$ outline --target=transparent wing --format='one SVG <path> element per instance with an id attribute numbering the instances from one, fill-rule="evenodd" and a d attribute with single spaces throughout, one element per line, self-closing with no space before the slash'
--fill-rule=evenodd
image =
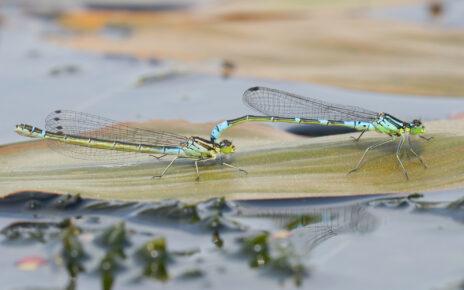
<path id="1" fill-rule="evenodd" d="M 243 100 L 247 105 L 260 112 L 266 115 L 279 117 L 317 119 L 343 121 L 362 121 L 371 122 L 377 118 L 378 113 L 354 106 L 350 106 L 333 104 L 316 99 L 297 95 L 282 91 L 263 87 L 253 87 L 244 92 Z"/>
<path id="2" fill-rule="evenodd" d="M 52 132 L 60 132 L 67 135 L 81 136 L 87 138 L 96 138 L 114 142 L 125 142 L 158 146 L 181 146 L 187 142 L 188 138 L 184 136 L 166 132 L 159 132 L 133 127 L 126 124 L 90 114 L 65 110 L 57 110 L 46 116 L 45 126 L 46 130 Z M 111 163 L 132 162 L 154 159 L 145 154 L 93 148 L 67 144 L 63 142 L 47 140 L 50 148 L 62 154 L 75 158 L 88 160 L 103 161 Z"/>

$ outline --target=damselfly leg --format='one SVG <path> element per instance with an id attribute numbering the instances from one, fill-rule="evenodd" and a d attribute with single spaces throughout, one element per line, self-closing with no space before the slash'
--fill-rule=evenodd
<path id="1" fill-rule="evenodd" d="M 350 136 L 352 137 L 350 138 L 352 138 L 354 142 L 358 142 L 363 135 L 366 131 L 367 130 L 363 130 L 359 136 L 357 137 Z"/>
<path id="2" fill-rule="evenodd" d="M 197 160 L 194 162 L 197 176 L 196 181 L 199 181 L 200 179 L 199 171 L 198 166 L 198 160 Z"/>
<path id="3" fill-rule="evenodd" d="M 245 170 L 227 163 L 223 162 L 223 158 L 221 158 L 221 165 L 238 170 L 239 172 L 243 172 L 243 173 L 247 174 L 249 173 Z M 198 164 L 199 160 L 198 160 L 196 161 L 195 162 L 195 167 L 197 175 L 196 181 L 199 181 L 200 179 L 199 171 L 198 168 Z M 205 160 L 200 160 L 204 162 L 210 160 L 213 160 L 211 159 L 207 159 Z"/>
<path id="4" fill-rule="evenodd" d="M 427 137 L 420 135 L 419 136 L 420 138 L 425 140 L 429 142 L 434 138 L 432 137 Z"/>
<path id="5" fill-rule="evenodd" d="M 163 154 L 159 156 L 155 155 L 150 155 L 150 156 L 155 158 L 159 160 L 165 157 L 166 155 L 167 157 L 167 154 Z"/>
<path id="6" fill-rule="evenodd" d="M 404 175 L 405 175 L 406 179 L 409 179 L 407 171 L 404 166 L 401 160 L 400 156 L 401 150 L 405 140 L 405 136 L 403 135 L 400 140 L 397 147 L 396 153 L 396 157 L 399 163 Z"/>
<path id="7" fill-rule="evenodd" d="M 167 171 L 172 165 L 172 164 L 180 157 L 176 156 L 163 171 L 161 174 L 162 175 L 154 176 L 153 175 L 152 179 L 156 178 L 160 178 L 164 176 Z"/>
<path id="8" fill-rule="evenodd" d="M 355 168 L 348 172 L 348 174 L 349 174 L 358 170 L 360 167 L 363 161 L 366 156 L 366 155 L 369 151 L 386 144 L 394 141 L 394 139 L 393 138 L 386 141 L 380 142 L 382 143 L 375 144 L 371 146 L 370 146 L 365 150 L 363 155 L 362 157 L 357 164 Z"/>
<path id="9" fill-rule="evenodd" d="M 412 136 L 408 135 L 407 140 L 409 148 L 409 151 L 413 153 L 413 155 L 415 155 L 419 160 L 424 167 L 424 168 L 428 168 L 426 164 L 423 160 L 418 153 L 416 153 L 412 145 L 411 141 L 411 137 Z"/>
<path id="10" fill-rule="evenodd" d="M 224 162 L 222 162 L 222 165 L 238 170 L 239 172 L 243 172 L 243 173 L 247 174 L 249 173 L 245 170 L 240 168 Z"/>

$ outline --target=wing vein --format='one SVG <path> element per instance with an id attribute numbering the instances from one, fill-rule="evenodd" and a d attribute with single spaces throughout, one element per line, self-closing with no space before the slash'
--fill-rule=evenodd
<path id="1" fill-rule="evenodd" d="M 266 115 L 282 117 L 288 117 L 292 118 L 296 117 L 310 119 L 318 119 L 338 121 L 362 121 L 371 122 L 378 117 L 378 113 L 356 106 L 342 105 L 334 104 L 313 98 L 301 96 L 283 91 L 262 87 L 253 87 L 244 92 L 243 101 L 250 107 Z"/>
<path id="2" fill-rule="evenodd" d="M 80 136 L 86 138 L 94 138 L 114 142 L 120 142 L 149 145 L 154 146 L 181 146 L 187 142 L 188 138 L 184 136 L 168 132 L 154 131 L 135 127 L 98 116 L 85 113 L 66 110 L 57 110 L 47 115 L 45 123 L 45 130 L 52 132 L 59 132 L 68 135 Z M 114 150 L 109 150 L 73 145 L 58 141 L 47 141 L 50 148 L 60 153 L 74 158 L 100 161 L 122 163 L 120 162 L 148 160 L 149 156 L 135 152 L 125 152 Z"/>

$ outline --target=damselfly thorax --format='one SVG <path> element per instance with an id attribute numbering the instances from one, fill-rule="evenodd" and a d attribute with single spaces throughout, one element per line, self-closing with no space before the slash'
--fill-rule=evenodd
<path id="1" fill-rule="evenodd" d="M 183 147 L 183 157 L 195 160 L 204 160 L 215 159 L 221 154 L 221 150 L 220 145 L 209 140 L 196 136 L 191 136 Z"/>

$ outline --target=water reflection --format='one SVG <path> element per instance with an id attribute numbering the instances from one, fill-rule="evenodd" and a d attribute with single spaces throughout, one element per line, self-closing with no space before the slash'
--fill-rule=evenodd
<path id="1" fill-rule="evenodd" d="M 348 232 L 355 233 L 367 233 L 373 231 L 378 223 L 378 219 L 372 214 L 364 204 L 354 204 L 356 205 L 325 207 L 313 207 L 274 209 L 254 209 L 250 211 L 245 210 L 245 215 L 249 217 L 257 217 L 263 219 L 272 221 L 277 228 L 282 229 L 278 234 L 280 236 L 288 236 L 298 247 L 298 252 L 302 255 L 308 255 L 311 250 L 324 241 L 339 234 Z"/>
<path id="2" fill-rule="evenodd" d="M 79 236 L 81 231 L 72 221 L 68 219 L 63 222 L 64 225 L 62 233 L 62 248 L 60 254 L 57 258 L 57 264 L 63 265 L 66 269 L 69 276 L 69 281 L 66 290 L 72 290 L 76 289 L 77 279 L 80 273 L 85 272 L 84 260 L 88 257 L 81 242 L 80 243 Z"/>
<path id="3" fill-rule="evenodd" d="M 34 268 L 16 267 L 5 271 L 29 271 L 28 278 L 21 281 L 10 278 L 5 280 L 6 285 L 20 289 L 33 285 L 37 281 L 47 281 L 46 275 L 40 268 L 57 269 L 49 272 L 60 277 L 67 275 L 66 289 L 113 289 L 126 286 L 132 289 L 148 289 L 154 284 L 177 288 L 204 289 L 205 285 L 233 289 L 232 284 L 225 284 L 221 281 L 235 280 L 240 275 L 242 284 L 252 287 L 282 287 L 293 289 L 311 284 L 311 278 L 318 269 L 314 267 L 314 254 L 321 245 L 337 236 L 335 243 L 345 241 L 345 236 L 356 237 L 360 243 L 367 241 L 373 231 L 378 231 L 380 226 L 379 210 L 387 211 L 391 218 L 394 213 L 413 214 L 425 214 L 433 219 L 438 215 L 463 223 L 463 198 L 450 202 L 428 201 L 418 195 L 367 199 L 359 198 L 308 199 L 302 200 L 245 202 L 229 202 L 219 197 L 196 204 L 188 204 L 172 200 L 150 203 L 92 200 L 73 195 L 59 195 L 36 192 L 23 192 L 0 199 L 1 255 L 14 266 L 20 260 L 41 256 L 45 262 Z"/>

